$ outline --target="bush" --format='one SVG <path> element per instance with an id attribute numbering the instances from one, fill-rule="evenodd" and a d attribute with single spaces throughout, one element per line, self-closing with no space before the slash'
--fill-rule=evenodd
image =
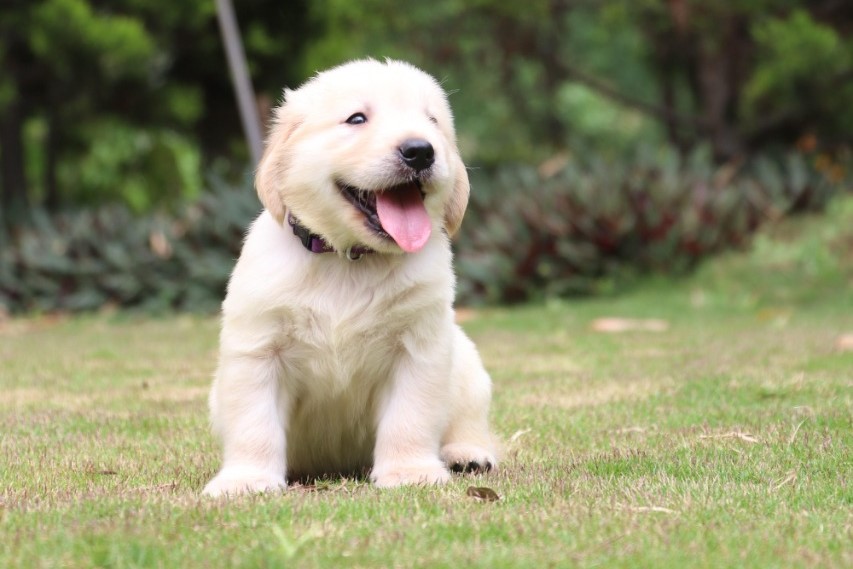
<path id="1" fill-rule="evenodd" d="M 138 214 L 152 211 L 156 206 L 176 209 L 182 203 L 199 197 L 202 185 L 199 149 L 188 138 L 166 129 L 135 128 L 117 121 L 102 121 L 88 125 L 85 131 L 91 142 L 87 151 L 75 162 L 59 164 L 59 181 L 66 194 L 65 198 L 76 204 L 91 206 L 114 202 L 121 202 Z"/>
<path id="2" fill-rule="evenodd" d="M 37 311 L 84 311 L 111 305 L 158 311 L 169 309 L 200 311 L 214 311 L 223 298 L 228 277 L 240 250 L 246 228 L 261 208 L 254 192 L 248 189 L 240 191 L 218 187 L 172 218 L 163 214 L 136 218 L 126 207 L 117 205 L 48 217 L 44 215 L 36 216 L 33 226 L 15 229 L 4 246 L 0 238 L 0 305 L 12 312 Z"/>
<path id="3" fill-rule="evenodd" d="M 460 303 L 494 302 L 503 303 L 522 301 L 537 297 L 588 294 L 610 290 L 640 273 L 682 274 L 696 266 L 699 260 L 724 249 L 743 246 L 759 223 L 793 211 L 821 209 L 838 186 L 817 170 L 801 155 L 795 153 L 780 160 L 762 158 L 743 166 L 713 167 L 709 158 L 698 153 L 684 163 L 669 152 L 657 157 L 640 158 L 631 164 L 569 163 L 554 173 L 526 167 L 504 169 L 493 176 L 471 175 L 475 189 L 463 229 L 463 236 L 457 243 L 458 299 Z"/>
<path id="4" fill-rule="evenodd" d="M 667 153 L 628 164 L 571 163 L 559 168 L 509 167 L 490 173 L 472 170 L 473 198 L 456 248 L 460 303 L 515 302 L 537 297 L 587 294 L 609 290 L 641 272 L 685 273 L 708 255 L 727 248 L 743 246 L 759 223 L 790 211 L 820 209 L 840 185 L 831 182 L 799 154 L 777 161 L 762 159 L 740 167 L 713 168 L 708 160 L 696 155 L 684 164 L 674 155 Z M 55 216 L 37 215 L 34 225 L 0 236 L 0 307 L 12 312 L 93 310 L 103 306 L 138 307 L 148 310 L 215 310 L 223 298 L 228 277 L 240 250 L 245 230 L 261 208 L 253 191 L 246 187 L 239 191 L 219 185 L 176 215 L 135 216 L 124 206 L 112 206 Z"/>

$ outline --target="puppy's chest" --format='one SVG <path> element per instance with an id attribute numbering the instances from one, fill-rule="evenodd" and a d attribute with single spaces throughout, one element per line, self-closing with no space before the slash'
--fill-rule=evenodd
<path id="1" fill-rule="evenodd" d="M 288 337 L 304 349 L 318 353 L 314 354 L 329 357 L 337 355 L 343 357 L 351 352 L 356 353 L 364 351 L 368 347 L 379 347 L 397 345 L 406 327 L 400 322 L 390 321 L 386 318 L 373 319 L 362 315 L 337 314 L 309 309 L 301 309 L 291 313 L 286 325 Z"/>
<path id="2" fill-rule="evenodd" d="M 289 310 L 282 318 L 282 331 L 285 348 L 282 354 L 283 363 L 300 382 L 310 382 L 312 386 L 323 385 L 334 392 L 343 389 L 353 382 L 376 381 L 388 376 L 401 349 L 403 336 L 411 325 L 411 315 L 405 316 L 391 306 L 378 310 L 359 309 L 355 305 L 332 311 L 305 307 Z"/>

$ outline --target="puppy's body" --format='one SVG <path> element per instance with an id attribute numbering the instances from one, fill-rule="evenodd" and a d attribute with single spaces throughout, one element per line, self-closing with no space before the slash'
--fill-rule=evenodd
<path id="1" fill-rule="evenodd" d="M 356 62 L 319 76 L 297 92 L 289 92 L 258 173 L 258 189 L 267 209 L 253 224 L 233 274 L 223 308 L 220 361 L 210 400 L 213 422 L 224 443 L 224 468 L 204 489 L 210 495 L 266 490 L 284 486 L 287 477 L 371 471 L 371 478 L 379 486 L 445 482 L 449 477 L 448 468 L 486 469 L 497 463 L 487 420 L 491 384 L 472 343 L 454 323 L 452 307 L 454 283 L 448 234 L 458 226 L 467 196 L 467 177 L 456 150 L 450 114 L 442 94 L 432 79 L 404 63 Z M 429 235 L 423 242 L 409 243 L 407 234 L 397 238 L 412 252 L 404 253 L 389 235 L 366 226 L 364 214 L 341 197 L 341 188 L 351 184 L 370 191 L 409 183 L 416 178 L 432 228 L 419 226 L 410 232 Z M 283 220 L 286 207 L 339 253 L 315 253 L 307 250 Z M 434 163 L 415 172 L 399 161 L 400 144 L 410 140 L 428 140 L 434 151 Z M 353 246 L 369 246 L 374 252 L 350 262 L 342 252 Z M 367 125 L 343 122 L 355 109 L 368 109 Z M 305 92 L 315 104 L 303 107 Z"/>

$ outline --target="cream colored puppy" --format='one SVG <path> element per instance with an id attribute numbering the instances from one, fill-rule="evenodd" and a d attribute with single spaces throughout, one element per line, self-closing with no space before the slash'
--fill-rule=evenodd
<path id="1" fill-rule="evenodd" d="M 487 471 L 497 464 L 487 418 L 492 385 L 473 344 L 453 321 L 454 280 L 449 237 L 458 229 L 467 204 L 469 188 L 466 171 L 457 151 L 452 116 L 444 93 L 434 78 L 403 62 L 354 61 L 317 75 L 296 91 L 286 91 L 257 173 L 256 186 L 266 211 L 254 222 L 230 281 L 224 303 L 219 365 L 210 396 L 211 420 L 225 447 L 222 469 L 204 488 L 205 495 L 234 494 L 284 488 L 288 477 L 367 473 L 377 486 L 444 483 L 453 471 Z"/>

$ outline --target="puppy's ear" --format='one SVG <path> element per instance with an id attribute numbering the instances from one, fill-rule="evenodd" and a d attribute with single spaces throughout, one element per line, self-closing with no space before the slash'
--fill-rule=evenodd
<path id="1" fill-rule="evenodd" d="M 275 109 L 274 121 L 267 139 L 264 153 L 256 170 L 255 183 L 256 190 L 263 205 L 274 217 L 279 223 L 283 223 L 285 215 L 285 205 L 282 198 L 281 189 L 286 177 L 286 149 L 288 140 L 299 125 L 298 121 L 293 110 L 288 108 L 286 102 Z M 289 91 L 285 89 L 285 99 L 289 95 Z"/>
<path id="2" fill-rule="evenodd" d="M 455 161 L 456 172 L 454 186 L 450 197 L 445 207 L 445 228 L 449 236 L 453 236 L 459 229 L 468 204 L 470 188 L 466 167 L 457 153 Z"/>

